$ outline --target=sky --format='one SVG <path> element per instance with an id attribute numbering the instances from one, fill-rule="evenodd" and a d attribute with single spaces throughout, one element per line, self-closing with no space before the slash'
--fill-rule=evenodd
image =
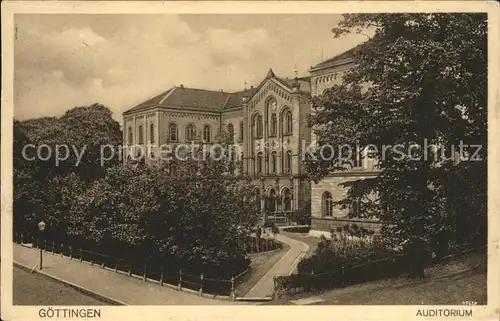
<path id="1" fill-rule="evenodd" d="M 349 35 L 335 40 L 331 31 L 343 17 L 339 15 L 286 15 L 282 14 L 222 15 L 173 15 L 119 14 L 109 15 L 75 14 L 71 15 L 55 14 L 24 15 L 15 16 L 14 71 L 14 115 L 18 120 L 46 116 L 59 116 L 69 109 L 94 103 L 101 103 L 110 108 L 116 120 L 121 121 L 121 114 L 126 110 L 174 86 L 210 89 L 230 92 L 244 89 L 245 84 L 257 86 L 271 67 L 279 77 L 294 77 L 295 66 L 300 76 L 306 76 L 310 67 L 320 61 L 349 49 L 367 39 L 364 35 Z"/>

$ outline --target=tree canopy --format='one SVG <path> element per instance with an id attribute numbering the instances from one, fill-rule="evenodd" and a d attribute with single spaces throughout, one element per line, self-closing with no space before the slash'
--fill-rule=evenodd
<path id="1" fill-rule="evenodd" d="M 347 14 L 333 31 L 337 38 L 352 32 L 362 32 L 368 28 L 374 30 L 374 37 L 353 49 L 354 66 L 345 76 L 342 82 L 313 99 L 313 111 L 310 124 L 315 128 L 319 146 L 328 143 L 335 146 L 348 145 L 372 146 L 370 156 L 378 159 L 379 174 L 375 178 L 360 179 L 344 184 L 349 189 L 347 198 L 338 202 L 338 206 L 345 206 L 358 199 L 367 200 L 369 195 L 378 194 L 378 202 L 365 202 L 361 216 L 376 216 L 384 223 L 383 236 L 397 246 L 403 246 L 411 239 L 418 239 L 426 244 L 450 244 L 467 235 L 485 232 L 486 216 L 487 100 L 487 25 L 486 14 L 471 13 L 457 14 Z M 316 181 L 333 171 L 346 169 L 335 156 L 331 161 L 319 158 L 307 161 L 312 180 Z M 463 148 L 464 154 L 477 157 L 457 164 L 453 149 L 458 152 L 461 141 L 468 146 Z M 426 142 L 437 147 L 425 148 Z M 474 220 L 474 227 L 464 228 Z M 476 145 L 482 146 L 476 156 Z M 399 151 L 394 146 L 401 146 Z"/>

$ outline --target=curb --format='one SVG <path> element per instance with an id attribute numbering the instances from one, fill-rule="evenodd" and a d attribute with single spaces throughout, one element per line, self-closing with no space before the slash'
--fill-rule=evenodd
<path id="1" fill-rule="evenodd" d="M 34 270 L 28 266 L 26 266 L 17 262 L 12 262 L 20 268 L 28 271 L 32 273 L 36 272 L 60 282 L 65 283 L 79 291 L 90 295 L 95 294 L 99 300 L 101 298 L 106 302 L 110 301 L 114 305 L 130 305 L 120 301 L 97 293 L 80 286 L 51 275 L 39 270 Z M 145 277 L 131 273 L 130 276 L 126 271 L 117 270 L 116 273 L 125 276 L 141 281 L 145 283 L 156 284 L 161 287 L 168 287 L 179 292 L 177 285 L 167 283 L 163 283 L 163 285 L 159 285 L 159 281 L 149 278 L 143 279 Z M 213 300 L 222 301 L 232 301 L 230 296 L 224 295 L 216 295 L 208 293 L 203 293 L 202 297 Z M 200 296 L 199 291 L 183 287 L 181 291 L 192 295 Z M 88 261 L 83 260 L 79 263 L 87 264 L 93 267 L 97 267 L 100 265 L 93 265 Z M 34 249 L 31 245 L 15 243 L 25 248 Z M 109 267 L 100 267 L 104 270 L 109 271 L 116 271 Z M 70 259 L 67 255 L 63 257 Z M 78 260 L 72 259 L 76 262 Z M 248 270 L 244 272 L 248 272 Z"/>
<path id="2" fill-rule="evenodd" d="M 26 271 L 32 273 L 36 273 L 56 281 L 67 285 L 72 288 L 89 296 L 95 298 L 111 305 L 118 306 L 125 306 L 129 304 L 127 304 L 119 300 L 111 298 L 102 294 L 89 290 L 83 287 L 62 279 L 51 275 L 39 270 L 33 269 L 27 266 L 17 262 L 13 261 L 13 265 Z"/>
<path id="3" fill-rule="evenodd" d="M 242 297 L 238 298 L 235 298 L 235 301 L 252 302 L 268 302 L 273 300 L 273 298 L 271 297 Z"/>

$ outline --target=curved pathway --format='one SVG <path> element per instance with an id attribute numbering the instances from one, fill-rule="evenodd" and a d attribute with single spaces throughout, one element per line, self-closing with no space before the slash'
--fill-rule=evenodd
<path id="1" fill-rule="evenodd" d="M 298 262 L 302 259 L 310 247 L 305 243 L 281 234 L 277 234 L 276 237 L 278 241 L 288 244 L 291 248 L 283 256 L 257 283 L 245 296 L 247 298 L 270 297 L 272 296 L 274 287 L 274 276 L 282 276 L 289 275 L 296 271 Z"/>

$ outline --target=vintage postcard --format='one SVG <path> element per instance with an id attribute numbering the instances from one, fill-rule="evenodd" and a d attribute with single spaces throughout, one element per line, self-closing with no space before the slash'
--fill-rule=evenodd
<path id="1" fill-rule="evenodd" d="M 398 2 L 301 1 L 275 2 L 242 1 L 228 2 L 83 2 L 7 1 L 2 3 L 1 320 L 78 319 L 127 320 L 423 320 L 427 319 L 499 320 L 499 86 L 499 3 L 494 1 Z"/>

